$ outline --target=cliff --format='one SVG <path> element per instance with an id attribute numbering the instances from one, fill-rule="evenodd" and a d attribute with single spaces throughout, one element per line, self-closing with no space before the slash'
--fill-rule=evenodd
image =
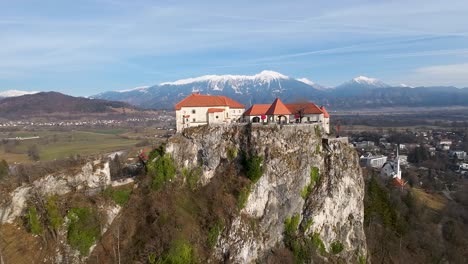
<path id="1" fill-rule="evenodd" d="M 166 149 L 180 168 L 192 168 L 201 167 L 203 171 L 200 180 L 203 185 L 209 184 L 213 177 L 223 177 L 216 174 L 223 160 L 230 160 L 238 165 L 239 171 L 247 158 L 260 157 L 262 176 L 248 188 L 249 195 L 239 214 L 233 218 L 220 235 L 213 252 L 212 260 L 217 262 L 222 260 L 237 263 L 249 263 L 258 260 L 275 259 L 274 252 L 283 245 L 290 248 L 295 256 L 308 247 L 319 249 L 315 254 L 306 254 L 300 257 L 305 261 L 343 260 L 347 262 L 355 262 L 364 260 L 367 254 L 365 234 L 363 228 L 364 211 L 363 207 L 364 183 L 358 163 L 358 157 L 354 150 L 346 144 L 335 142 L 325 149 L 322 145 L 321 131 L 316 126 L 306 125 L 284 126 L 220 126 L 202 127 L 185 130 L 183 134 L 171 138 Z M 291 231 L 285 230 L 291 227 L 291 221 L 293 226 Z M 252 225 L 252 219 L 257 223 Z"/>
<path id="2" fill-rule="evenodd" d="M 80 166 L 75 166 L 40 177 L 31 182 L 23 182 L 15 189 L 16 181 L 4 182 L 0 191 L 0 254 L 1 263 L 65 263 L 82 263 L 87 261 L 88 252 L 93 250 L 100 235 L 104 234 L 120 211 L 122 206 L 107 197 L 103 191 L 111 186 L 117 186 L 129 182 L 121 181 L 111 181 L 110 161 L 106 158 L 86 162 Z"/>
<path id="3" fill-rule="evenodd" d="M 6 242 L 0 241 L 0 254 L 7 262 L 26 263 L 36 260 L 47 263 L 242 263 L 319 263 L 323 262 L 342 263 L 365 263 L 367 259 L 366 239 L 363 228 L 364 214 L 364 183 L 358 163 L 358 158 L 353 148 L 341 142 L 323 143 L 322 131 L 318 126 L 301 124 L 292 126 L 256 125 L 207 126 L 191 128 L 168 139 L 165 149 L 160 147 L 150 154 L 151 158 L 147 165 L 148 174 L 137 177 L 135 186 L 119 190 L 110 186 L 120 184 L 111 181 L 108 161 L 95 161 L 69 171 L 47 175 L 2 194 L 0 205 L 0 232 Z M 128 199 L 121 202 L 124 195 Z"/>

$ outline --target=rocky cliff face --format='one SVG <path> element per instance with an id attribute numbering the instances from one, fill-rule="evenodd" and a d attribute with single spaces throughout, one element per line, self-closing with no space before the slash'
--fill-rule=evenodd
<path id="1" fill-rule="evenodd" d="M 87 259 L 87 254 L 81 254 L 77 249 L 70 246 L 67 237 L 67 230 L 70 220 L 67 213 L 73 206 L 90 208 L 99 215 L 100 234 L 104 234 L 121 210 L 121 206 L 102 198 L 102 191 L 109 186 L 115 186 L 129 182 L 112 181 L 110 171 L 108 159 L 98 159 L 86 163 L 80 167 L 69 168 L 69 170 L 50 174 L 29 183 L 25 183 L 10 192 L 0 190 L 0 238 L 0 258 L 7 263 L 34 263 L 38 262 L 51 263 L 84 263 Z M 36 232 L 32 231 L 30 216 L 32 206 L 37 214 Z M 56 226 L 51 220 L 51 213 L 55 212 Z M 91 252 L 95 245 L 90 245 Z M 53 198 L 53 206 L 51 202 Z"/>
<path id="2" fill-rule="evenodd" d="M 249 263 L 259 260 L 266 260 L 276 248 L 281 247 L 287 238 L 285 227 L 293 218 L 298 220 L 298 226 L 293 228 L 295 240 L 313 241 L 314 247 L 320 249 L 314 256 L 307 256 L 310 260 L 343 260 L 349 263 L 365 259 L 367 254 L 366 241 L 363 227 L 364 211 L 363 207 L 364 183 L 358 163 L 358 156 L 350 146 L 339 142 L 331 143 L 325 147 L 322 144 L 322 136 L 319 128 L 311 125 L 279 126 L 240 126 L 216 126 L 192 128 L 170 139 L 166 149 L 180 168 L 191 168 L 200 167 L 204 170 L 200 182 L 205 185 L 212 180 L 222 160 L 235 160 L 239 164 L 246 155 L 262 157 L 262 176 L 250 188 L 250 193 L 245 204 L 238 215 L 223 230 L 217 241 L 212 258 L 212 262 L 225 261 L 236 263 Z"/>

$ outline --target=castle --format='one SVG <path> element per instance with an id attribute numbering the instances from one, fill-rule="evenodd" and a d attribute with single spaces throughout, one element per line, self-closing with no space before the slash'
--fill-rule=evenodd
<path id="1" fill-rule="evenodd" d="M 330 133 L 330 117 L 324 106 L 319 107 L 311 102 L 303 102 L 299 103 L 285 104 L 277 97 L 271 104 L 255 104 L 245 111 L 245 107 L 240 103 L 225 96 L 202 95 L 195 93 L 188 96 L 180 102 L 176 104 L 176 126 L 178 133 L 185 128 L 210 124 L 224 124 L 245 122 L 256 123 L 269 123 L 292 124 L 306 123 L 311 124 L 320 124 L 326 133 Z"/>

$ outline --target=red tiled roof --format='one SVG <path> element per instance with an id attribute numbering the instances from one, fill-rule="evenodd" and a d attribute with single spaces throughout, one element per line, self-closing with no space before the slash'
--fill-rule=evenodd
<path id="1" fill-rule="evenodd" d="M 180 110 L 183 107 L 199 107 L 222 106 L 228 106 L 231 108 L 244 108 L 244 105 L 241 104 L 227 97 L 223 96 L 216 96 L 196 94 L 193 94 L 188 96 L 184 99 L 175 105 L 176 110 Z"/>
<path id="2" fill-rule="evenodd" d="M 256 104 L 254 105 L 253 105 L 245 112 L 244 113 L 245 116 L 254 116 L 265 115 L 265 114 L 270 107 L 272 105 L 268 104 Z"/>
<path id="3" fill-rule="evenodd" d="M 293 113 L 297 113 L 301 111 L 302 109 L 304 115 L 311 114 L 322 114 L 323 112 L 318 106 L 311 102 L 303 102 L 305 103 L 300 103 L 286 104 L 286 107 Z"/>
<path id="4" fill-rule="evenodd" d="M 329 118 L 329 115 L 327 111 L 324 106 L 321 106 L 320 108 L 322 111 L 324 115 L 324 118 Z"/>
<path id="5" fill-rule="evenodd" d="M 226 109 L 216 108 L 208 108 L 208 113 L 209 113 L 224 112 L 225 110 Z"/>
<path id="6" fill-rule="evenodd" d="M 269 112 L 273 111 L 274 115 L 296 114 L 300 111 L 303 111 L 302 115 L 315 114 L 323 114 L 325 119 L 330 117 L 327 111 L 324 106 L 319 107 L 315 104 L 311 102 L 284 104 L 277 98 L 271 105 L 267 104 L 257 104 L 253 105 L 246 111 L 244 113 L 245 116 L 271 115 L 273 115 Z M 273 105 L 276 103 L 275 107 Z"/>
<path id="7" fill-rule="evenodd" d="M 288 115 L 292 114 L 291 112 L 283 103 L 279 98 L 276 98 L 274 102 L 273 102 L 268 110 L 267 109 L 266 115 Z"/>

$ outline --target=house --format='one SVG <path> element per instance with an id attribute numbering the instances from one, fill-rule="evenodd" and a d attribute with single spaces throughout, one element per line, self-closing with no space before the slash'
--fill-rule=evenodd
<path id="1" fill-rule="evenodd" d="M 362 156 L 360 158 L 360 163 L 361 167 L 367 167 L 380 168 L 386 163 L 387 159 L 387 157 L 385 156 L 379 155 L 381 156 L 375 156 L 368 154 L 370 155 Z"/>
<path id="2" fill-rule="evenodd" d="M 451 151 L 450 151 L 448 155 L 450 156 L 448 157 L 455 158 L 455 157 L 459 160 L 463 160 L 465 159 L 467 155 L 465 151 L 459 150 L 453 150 Z"/>
<path id="3" fill-rule="evenodd" d="M 363 141 L 359 142 L 355 142 L 352 144 L 356 147 L 354 148 L 361 149 L 373 149 L 375 147 L 375 143 L 372 141 Z"/>
<path id="4" fill-rule="evenodd" d="M 380 175 L 385 178 L 392 178 L 397 177 L 397 174 L 400 173 L 400 179 L 401 177 L 401 171 L 399 171 L 398 167 L 398 163 L 395 161 L 389 161 L 385 162 L 381 169 Z"/>
<path id="5" fill-rule="evenodd" d="M 225 124 L 233 122 L 239 122 L 245 110 L 245 106 L 225 96 L 204 95 L 197 93 L 193 93 L 178 103 L 176 105 L 176 128 L 178 133 L 185 128 L 210 124 Z"/>
<path id="6" fill-rule="evenodd" d="M 452 146 L 452 141 L 447 139 L 442 139 L 440 140 L 438 145 L 439 149 L 447 151 L 450 150 L 451 144 Z"/>
<path id="7" fill-rule="evenodd" d="M 243 115 L 244 121 L 255 123 L 264 122 L 271 123 L 280 123 L 284 124 L 289 123 L 320 123 L 326 133 L 330 133 L 330 117 L 324 106 L 319 107 L 311 102 L 285 104 L 277 97 L 272 104 L 256 104 L 251 106 Z"/>

